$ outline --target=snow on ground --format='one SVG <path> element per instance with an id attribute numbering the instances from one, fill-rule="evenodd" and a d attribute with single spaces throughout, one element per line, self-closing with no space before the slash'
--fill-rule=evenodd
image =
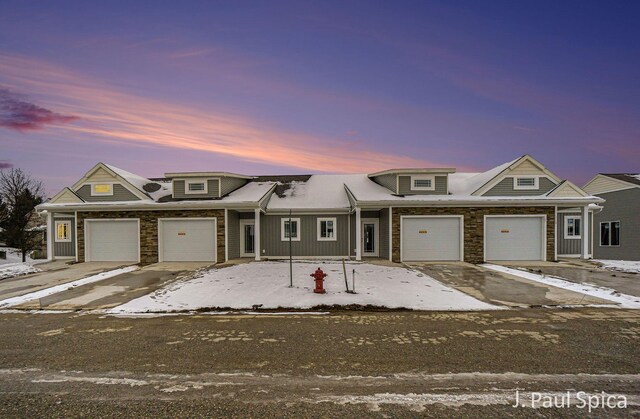
<path id="1" fill-rule="evenodd" d="M 131 266 L 103 272 L 71 282 L 62 284 L 23 295 L 6 299 L 0 301 L 0 309 L 18 305 L 30 301 L 42 298 L 76 287 L 99 281 L 125 273 L 131 272 L 140 268 L 137 266 Z"/>
<path id="2" fill-rule="evenodd" d="M 22 259 L 20 251 L 16 249 L 8 247 L 0 246 L 0 251 L 6 251 L 6 259 L 0 259 L 0 280 L 22 275 L 38 272 L 41 270 L 33 266 L 33 264 L 38 263 L 46 262 L 46 259 L 40 260 L 34 260 L 27 256 L 25 263 L 22 263 Z"/>
<path id="3" fill-rule="evenodd" d="M 39 272 L 41 270 L 28 263 L 4 263 L 0 265 L 0 280 L 14 277 L 16 276 Z"/>
<path id="4" fill-rule="evenodd" d="M 538 274 L 524 270 L 489 264 L 482 264 L 483 267 L 538 282 L 564 289 L 611 301 L 618 304 L 623 308 L 627 308 L 640 309 L 640 298 L 630 295 L 620 293 L 613 289 L 609 288 L 571 282 L 559 277 Z"/>
<path id="5" fill-rule="evenodd" d="M 625 272 L 634 273 L 640 273 L 640 261 L 632 261 L 610 260 L 594 260 L 594 262 L 598 262 L 602 264 L 602 268 L 610 270 Z"/>
<path id="6" fill-rule="evenodd" d="M 113 309 L 111 313 L 158 312 L 212 308 L 249 309 L 256 305 L 262 305 L 261 309 L 293 308 L 306 309 L 321 305 L 347 305 L 352 304 L 382 306 L 392 308 L 405 308 L 421 310 L 486 310 L 503 308 L 484 303 L 456 290 L 452 289 L 421 273 L 404 268 L 380 266 L 367 263 L 346 263 L 350 289 L 352 281 L 352 269 L 356 271 L 356 294 L 346 293 L 341 262 L 297 261 L 293 264 L 294 287 L 289 289 L 289 262 L 266 262 L 254 262 L 206 271 L 199 276 L 181 281 Z M 325 280 L 326 294 L 313 294 L 314 280 L 309 276 L 318 266 L 329 275 Z"/>

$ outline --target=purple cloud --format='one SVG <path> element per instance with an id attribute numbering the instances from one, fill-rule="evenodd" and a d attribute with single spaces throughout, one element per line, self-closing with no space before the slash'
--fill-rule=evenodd
<path id="1" fill-rule="evenodd" d="M 43 129 L 47 124 L 68 123 L 77 120 L 79 117 L 62 115 L 27 101 L 18 95 L 5 88 L 0 88 L 0 127 L 11 129 L 19 131 L 36 130 Z"/>
<path id="2" fill-rule="evenodd" d="M 13 167 L 13 165 L 11 162 L 4 160 L 0 160 L 0 170 L 3 169 L 8 169 Z"/>

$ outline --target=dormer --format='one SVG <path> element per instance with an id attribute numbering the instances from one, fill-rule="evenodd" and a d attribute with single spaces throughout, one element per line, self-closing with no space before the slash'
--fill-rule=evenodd
<path id="1" fill-rule="evenodd" d="M 164 176 L 172 181 L 173 195 L 173 199 L 218 199 L 223 197 L 237 189 L 243 186 L 252 179 L 252 177 L 236 174 L 224 172 L 183 172 L 179 173 L 166 173 Z"/>
<path id="2" fill-rule="evenodd" d="M 397 195 L 448 195 L 448 175 L 456 171 L 452 168 L 433 168 L 429 169 L 411 168 L 405 169 L 391 169 L 367 175 L 371 180 L 387 188 Z"/>

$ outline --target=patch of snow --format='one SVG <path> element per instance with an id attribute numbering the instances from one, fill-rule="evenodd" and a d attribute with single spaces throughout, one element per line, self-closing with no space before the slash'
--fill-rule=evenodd
<path id="1" fill-rule="evenodd" d="M 290 188 L 286 190 L 282 198 L 275 194 L 270 198 L 268 209 L 295 209 L 318 208 L 334 209 L 339 208 L 349 208 L 350 206 L 348 198 L 344 188 L 345 179 L 355 176 L 365 176 L 363 175 L 312 175 L 307 182 L 297 181 L 290 182 Z"/>
<path id="2" fill-rule="evenodd" d="M 125 273 L 131 272 L 139 269 L 139 266 L 130 266 L 121 268 L 104 272 L 84 278 L 68 283 L 58 285 L 27 294 L 2 300 L 0 302 L 0 308 L 4 308 L 18 305 L 30 301 L 42 298 L 76 287 L 99 281 Z"/>
<path id="3" fill-rule="evenodd" d="M 346 293 L 341 261 L 316 262 L 294 264 L 294 286 L 289 289 L 289 265 L 285 262 L 254 262 L 205 271 L 199 276 L 173 283 L 152 293 L 112 309 L 112 313 L 179 311 L 212 308 L 248 309 L 255 305 L 262 304 L 261 309 L 295 308 L 306 309 L 321 305 L 348 305 L 353 304 L 421 310 L 491 310 L 504 308 L 485 303 L 441 283 L 419 272 L 404 268 L 380 266 L 367 263 L 347 263 L 347 274 L 350 287 L 352 282 L 352 269 L 356 270 L 356 294 Z M 314 282 L 310 275 L 318 266 L 328 274 L 325 283 L 326 294 L 313 294 Z"/>
<path id="4" fill-rule="evenodd" d="M 623 308 L 640 309 L 640 298 L 630 295 L 620 293 L 610 288 L 584 284 L 580 284 L 568 281 L 559 277 L 543 275 L 523 270 L 490 264 L 482 264 L 483 267 L 538 282 L 564 289 L 611 301 L 618 304 Z"/>
<path id="5" fill-rule="evenodd" d="M 0 264 L 0 280 L 28 274 L 40 272 L 40 270 L 32 265 L 27 263 L 9 263 L 5 264 Z"/>
<path id="6" fill-rule="evenodd" d="M 640 261 L 635 261 L 613 260 L 593 260 L 602 264 L 602 268 L 616 271 L 634 273 L 640 273 Z"/>

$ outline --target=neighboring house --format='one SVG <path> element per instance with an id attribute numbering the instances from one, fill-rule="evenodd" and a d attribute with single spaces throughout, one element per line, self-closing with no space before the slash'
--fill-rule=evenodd
<path id="1" fill-rule="evenodd" d="M 640 174 L 598 174 L 584 186 L 584 190 L 593 195 L 607 200 L 603 210 L 594 214 L 593 243 L 593 258 L 598 259 L 629 260 L 640 260 Z"/>
<path id="2" fill-rule="evenodd" d="M 148 179 L 100 162 L 74 185 L 64 189 L 37 209 L 47 215 L 49 230 L 49 258 L 71 258 L 81 261 L 111 260 L 150 263 L 161 261 L 199 261 L 222 262 L 237 258 L 272 259 L 288 257 L 290 245 L 293 256 L 299 258 L 381 258 L 393 261 L 465 261 L 477 263 L 487 260 L 556 260 L 556 212 L 578 207 L 586 215 L 590 206 L 603 200 L 590 196 L 569 181 L 563 181 L 530 156 L 526 155 L 482 173 L 456 173 L 455 169 L 396 169 L 368 174 L 277 176 L 247 176 L 222 172 L 168 173 L 162 179 Z M 579 253 L 585 258 L 589 255 L 588 246 L 582 246 Z"/>

